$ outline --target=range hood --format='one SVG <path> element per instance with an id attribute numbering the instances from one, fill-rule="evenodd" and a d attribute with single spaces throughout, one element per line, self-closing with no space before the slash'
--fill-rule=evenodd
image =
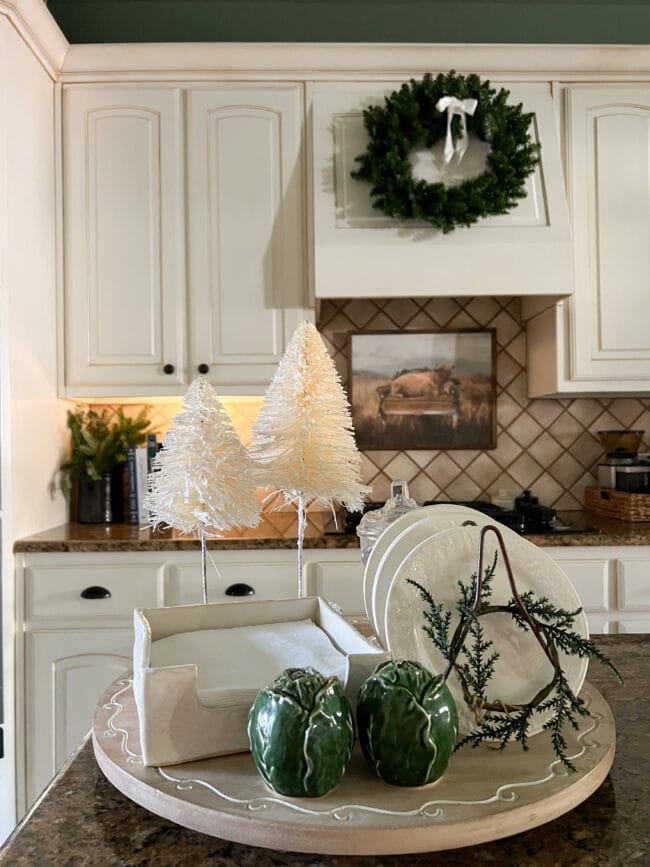
<path id="1" fill-rule="evenodd" d="M 548 83 L 503 84 L 510 92 L 509 102 L 523 104 L 523 109 L 534 114 L 531 133 L 541 147 L 541 161 L 527 181 L 526 197 L 506 215 L 484 219 L 470 228 L 460 228 L 446 235 L 430 226 L 395 221 L 371 207 L 369 185 L 351 178 L 357 156 L 365 150 L 367 138 L 363 125 L 362 109 L 383 102 L 383 97 L 399 87 L 399 83 L 341 83 L 314 83 L 309 89 L 312 129 L 312 184 L 314 216 L 314 290 L 316 298 L 490 295 L 559 296 L 573 293 L 573 269 L 570 230 L 555 111 L 550 87 Z M 479 173 L 484 162 L 486 144 L 472 137 L 462 166 L 467 175 Z M 428 180 L 438 179 L 425 174 L 443 162 L 432 153 L 417 154 L 413 172 Z"/>

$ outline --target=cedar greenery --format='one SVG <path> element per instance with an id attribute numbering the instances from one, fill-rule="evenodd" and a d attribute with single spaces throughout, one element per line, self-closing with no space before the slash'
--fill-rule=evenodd
<path id="1" fill-rule="evenodd" d="M 385 98 L 384 105 L 371 106 L 362 113 L 369 140 L 366 151 L 355 159 L 360 167 L 351 173 L 353 178 L 371 183 L 372 206 L 391 217 L 426 221 L 446 234 L 460 226 L 469 226 L 486 216 L 504 214 L 517 204 L 517 200 L 526 196 L 524 183 L 539 161 L 539 145 L 532 142 L 529 130 L 532 114 L 523 112 L 521 104 L 511 105 L 506 102 L 510 92 L 502 88 L 498 92 L 474 73 L 466 77 L 452 71 L 434 77 L 427 72 L 421 81 L 411 80 Z M 466 117 L 467 129 L 491 146 L 486 169 L 482 174 L 452 186 L 415 179 L 410 158 L 411 149 L 420 146 L 431 147 L 446 134 L 447 114 L 436 109 L 436 103 L 442 96 L 453 96 L 459 99 L 475 98 L 478 102 L 475 113 Z M 455 116 L 452 121 L 452 133 L 456 136 L 460 131 L 460 118 Z"/>
<path id="2" fill-rule="evenodd" d="M 423 629 L 446 661 L 445 679 L 453 669 L 458 677 L 465 701 L 474 714 L 477 727 L 457 743 L 456 750 L 469 743 L 473 748 L 486 741 L 496 742 L 501 750 L 511 741 L 519 742 L 524 750 L 528 750 L 529 727 L 536 714 L 552 713 L 541 727 L 549 734 L 554 751 L 565 768 L 570 771 L 576 770 L 567 753 L 568 744 L 562 730 L 566 723 L 578 730 L 578 717 L 588 715 L 581 699 L 574 695 L 561 668 L 558 651 L 583 658 L 590 657 L 612 670 L 621 683 L 623 679 L 608 658 L 588 639 L 581 636 L 572 629 L 574 620 L 582 609 L 570 612 L 556 606 L 545 597 L 537 599 L 532 591 L 523 592 L 520 598 L 539 633 L 541 647 L 553 665 L 554 673 L 551 681 L 526 704 L 507 704 L 497 699 L 488 699 L 487 686 L 494 673 L 499 654 L 493 650 L 493 642 L 485 637 L 479 618 L 492 613 L 508 613 L 522 631 L 529 631 L 530 627 L 513 597 L 504 605 L 493 604 L 491 582 L 496 570 L 498 551 L 493 560 L 485 569 L 479 605 L 474 607 L 478 575 L 473 572 L 468 583 L 458 580 L 459 596 L 456 607 L 461 622 L 450 638 L 451 612 L 435 601 L 427 589 L 412 579 L 407 579 L 418 591 L 425 604 Z"/>

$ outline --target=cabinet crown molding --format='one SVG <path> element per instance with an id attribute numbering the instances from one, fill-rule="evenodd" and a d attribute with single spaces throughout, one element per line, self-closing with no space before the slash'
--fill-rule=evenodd
<path id="1" fill-rule="evenodd" d="M 224 77 L 231 79 L 259 79 L 364 80 L 400 79 L 432 70 L 455 69 L 462 73 L 475 72 L 509 80 L 559 79 L 565 81 L 650 79 L 650 46 L 607 45 L 476 44 L 285 43 L 141 43 L 71 45 L 66 55 L 60 77 L 61 81 L 174 80 L 197 80 Z"/>
<path id="2" fill-rule="evenodd" d="M 230 79 L 315 80 L 398 80 L 432 70 L 455 69 L 463 73 L 474 71 L 509 81 L 551 79 L 567 81 L 650 80 L 650 45 L 614 45 L 437 43 L 333 43 L 284 42 L 280 43 L 161 43 L 69 44 L 43 0 L 0 0 L 0 14 L 9 20 L 53 79 L 63 82 L 82 81 L 135 81 L 196 80 L 226 77 Z"/>
<path id="3" fill-rule="evenodd" d="M 17 31 L 35 56 L 50 76 L 56 81 L 63 66 L 65 57 L 69 47 L 68 42 L 42 0 L 0 0 L 0 16 L 5 17 Z"/>

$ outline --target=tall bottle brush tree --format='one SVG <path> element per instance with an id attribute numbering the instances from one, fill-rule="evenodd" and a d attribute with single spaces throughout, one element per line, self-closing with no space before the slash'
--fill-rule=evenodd
<path id="1" fill-rule="evenodd" d="M 151 524 L 155 527 L 160 525 L 174 528 L 185 534 L 198 535 L 201 541 L 203 594 L 203 601 L 207 602 L 206 555 L 206 537 L 214 536 L 235 526 L 255 526 L 259 520 L 259 510 L 255 501 L 255 466 L 239 438 L 216 392 L 203 376 L 193 381 L 183 399 L 183 410 L 172 419 L 172 426 L 165 436 L 162 448 L 154 460 L 145 506 L 151 512 Z"/>
<path id="2" fill-rule="evenodd" d="M 296 502 L 298 510 L 298 595 L 302 595 L 302 554 L 305 526 L 305 511 L 307 503 L 319 501 L 333 507 L 336 502 L 355 512 L 362 509 L 364 496 L 371 490 L 361 483 L 361 458 L 356 446 L 349 405 L 337 371 L 319 333 L 311 323 L 305 321 L 296 330 L 264 397 L 262 406 L 254 427 L 250 453 L 259 466 L 259 484 L 279 489 L 287 502 Z"/>

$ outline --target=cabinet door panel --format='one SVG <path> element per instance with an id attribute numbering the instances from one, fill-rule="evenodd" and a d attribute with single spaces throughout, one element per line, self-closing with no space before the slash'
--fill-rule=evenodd
<path id="1" fill-rule="evenodd" d="M 568 99 L 569 172 L 574 230 L 576 281 L 571 320 L 571 374 L 574 379 L 587 382 L 602 379 L 611 389 L 615 382 L 645 381 L 646 391 L 650 380 L 650 332 L 639 312 L 647 303 L 650 266 L 650 173 L 648 163 L 650 143 L 650 86 L 621 86 L 579 87 L 569 88 Z"/>
<path id="2" fill-rule="evenodd" d="M 363 573 L 363 567 L 359 559 L 355 558 L 349 562 L 321 562 L 309 563 L 306 567 L 306 592 L 308 596 L 317 595 L 322 596 L 325 600 L 340 607 L 345 615 L 365 617 L 362 589 Z"/>
<path id="3" fill-rule="evenodd" d="M 650 633 L 650 618 L 645 619 L 618 621 L 618 632 L 624 634 L 646 634 Z"/>
<path id="4" fill-rule="evenodd" d="M 66 385 L 69 396 L 113 388 L 157 386 L 163 392 L 182 382 L 184 343 L 184 244 L 180 91 L 176 89 L 95 86 L 69 88 L 64 92 L 63 115 L 65 250 Z M 164 374 L 163 365 L 174 364 L 174 374 Z"/>
<path id="5" fill-rule="evenodd" d="M 610 615 L 595 614 L 587 612 L 587 617 L 588 627 L 590 635 L 609 634 L 616 631 L 613 625 L 614 622 Z"/>
<path id="6" fill-rule="evenodd" d="M 209 111 L 208 120 L 208 156 L 210 169 L 211 237 L 219 240 L 219 247 L 212 246 L 212 271 L 218 284 L 213 313 L 214 351 L 211 358 L 217 363 L 225 363 L 233 354 L 251 362 L 260 357 L 275 361 L 281 351 L 281 326 L 277 311 L 265 307 L 250 316 L 251 306 L 261 301 L 265 288 L 273 285 L 273 219 L 280 206 L 280 114 L 268 109 L 225 107 Z M 272 252 L 270 257 L 249 255 L 251 250 Z"/>
<path id="7" fill-rule="evenodd" d="M 202 364 L 210 364 L 209 379 L 218 386 L 245 393 L 261 392 L 269 381 L 298 321 L 304 317 L 303 225 L 301 132 L 302 90 L 298 84 L 279 87 L 224 87 L 194 88 L 188 91 L 188 194 L 190 301 L 190 350 L 192 373 Z"/>
<path id="8" fill-rule="evenodd" d="M 623 611 L 635 610 L 650 611 L 650 560 L 619 559 L 617 564 L 618 578 L 618 606 Z"/>
<path id="9" fill-rule="evenodd" d="M 26 733 L 27 797 L 28 805 L 33 802 L 91 727 L 93 713 L 98 698 L 109 683 L 131 667 L 133 635 L 132 629 L 114 630 L 48 631 L 35 631 L 27 635 L 26 658 L 27 667 L 26 716 L 28 723 Z"/>
<path id="10" fill-rule="evenodd" d="M 574 560 L 562 558 L 558 560 L 560 566 L 566 573 L 578 594 L 586 612 L 605 612 L 609 610 L 609 595 L 608 582 L 609 560 L 605 559 L 587 560 Z M 552 557 L 552 549 L 548 549 Z"/>

